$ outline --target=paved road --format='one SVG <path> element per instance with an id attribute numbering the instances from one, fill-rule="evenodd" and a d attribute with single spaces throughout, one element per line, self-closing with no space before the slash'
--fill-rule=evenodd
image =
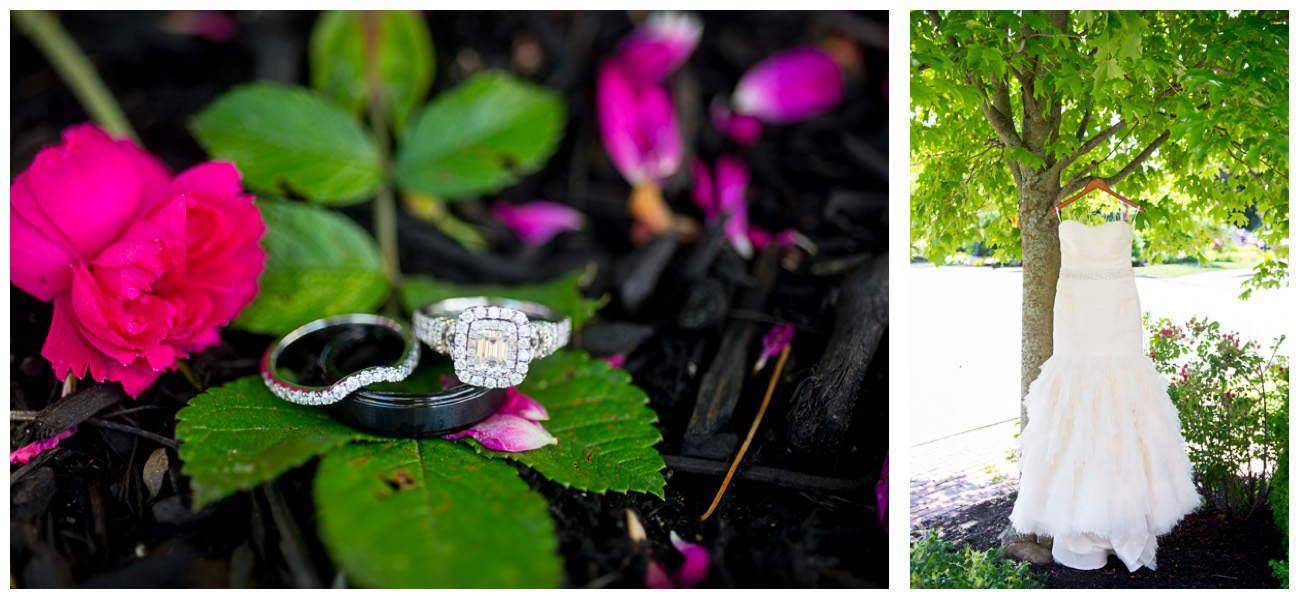
<path id="1" fill-rule="evenodd" d="M 955 266 L 937 267 L 917 263 L 908 270 L 912 295 L 911 326 L 912 414 L 909 447 L 1019 416 L 1021 269 Z M 1285 331 L 1290 335 L 1287 288 L 1256 292 L 1250 301 L 1239 301 L 1240 284 L 1249 274 L 1249 270 L 1225 270 L 1172 278 L 1138 276 L 1137 284 L 1143 310 L 1157 317 L 1168 317 L 1178 322 L 1196 315 L 1218 320 L 1224 330 L 1242 331 L 1244 338 L 1267 343 Z M 1287 348 L 1295 345 L 1294 337 L 1283 344 L 1283 354 L 1293 355 Z"/>

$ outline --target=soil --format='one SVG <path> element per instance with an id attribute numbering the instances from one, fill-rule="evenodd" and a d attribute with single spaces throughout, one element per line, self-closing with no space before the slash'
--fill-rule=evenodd
<path id="1" fill-rule="evenodd" d="M 1037 573 L 1047 575 L 1046 588 L 1197 588 L 1240 589 L 1277 588 L 1280 582 L 1273 576 L 1269 561 L 1284 559 L 1286 555 L 1270 509 L 1264 506 L 1245 518 L 1236 518 L 1205 508 L 1188 515 L 1168 534 L 1158 539 L 1157 570 L 1142 568 L 1132 574 L 1117 557 L 1112 556 L 1103 568 L 1095 570 L 1079 570 L 1056 564 L 1030 566 Z M 934 530 L 944 539 L 959 547 L 966 546 L 982 551 L 1001 547 L 1000 536 L 1016 499 L 1013 493 L 968 508 L 953 516 L 924 523 L 921 528 Z"/>
<path id="2" fill-rule="evenodd" d="M 541 198 L 569 203 L 586 213 L 590 226 L 537 249 L 524 248 L 490 218 L 482 200 L 455 203 L 455 214 L 485 231 L 493 250 L 481 256 L 465 252 L 429 224 L 401 215 L 402 270 L 461 282 L 526 284 L 594 264 L 595 278 L 586 293 L 612 299 L 576 344 L 594 354 L 627 353 L 626 368 L 650 396 L 664 439 L 658 448 L 668 462 L 666 500 L 643 494 L 594 494 L 565 489 L 520 466 L 521 475 L 549 501 L 565 565 L 564 587 L 640 587 L 647 557 L 626 536 L 626 511 L 633 510 L 646 528 L 654 557 L 671 564 L 682 559 L 667 541 L 671 530 L 710 549 L 712 561 L 702 587 L 885 587 L 886 536 L 876 516 L 874 485 L 887 450 L 887 332 L 863 376 L 844 441 L 806 449 L 789 442 L 791 401 L 800 385 L 818 371 L 848 274 L 886 252 L 885 13 L 707 13 L 701 47 L 672 81 L 689 156 L 739 155 L 754 173 L 749 194 L 751 223 L 772 231 L 794 226 L 818 246 L 816 256 L 787 248 L 771 292 L 755 312 L 738 309 L 753 286 L 752 265 L 725 249 L 687 277 L 701 243 L 686 240 L 658 257 L 632 244 L 625 206 L 629 189 L 605 157 L 591 108 L 596 66 L 633 27 L 628 13 L 426 13 L 437 51 L 436 95 L 483 67 L 507 69 L 563 93 L 571 114 L 562 144 L 544 169 L 498 195 L 516 203 Z M 140 397 L 113 403 L 31 466 L 11 466 L 11 583 L 19 587 L 298 587 L 346 585 L 317 538 L 310 492 L 315 465 L 310 463 L 251 493 L 240 493 L 193 514 L 188 482 L 180 473 L 173 436 L 176 412 L 200 391 L 256 372 L 257 358 L 273 339 L 229 329 L 220 344 L 188 361 L 193 382 L 179 372 L 166 373 Z M 164 13 L 81 12 L 62 15 L 63 24 L 92 60 L 149 150 L 179 171 L 207 158 L 186 127 L 194 114 L 230 86 L 262 78 L 303 85 L 307 80 L 306 48 L 315 14 L 302 12 L 240 12 L 238 36 L 224 44 L 162 31 Z M 699 521 L 722 481 L 716 469 L 731 457 L 690 456 L 683 441 L 703 376 L 717 360 L 726 325 L 749 321 L 764 331 L 775 318 L 794 323 L 797 331 L 790 358 L 756 438 L 714 517 Z M 848 56 L 847 97 L 840 107 L 798 125 L 768 127 L 757 145 L 740 149 L 709 126 L 706 108 L 713 97 L 728 94 L 746 68 L 778 49 L 826 43 Z M 12 40 L 11 177 L 27 167 L 40 147 L 57 143 L 64 127 L 88 120 L 85 112 L 29 41 L 18 33 Z M 60 386 L 41 353 L 52 308 L 11 286 L 11 411 L 39 411 L 58 399 Z M 746 377 L 735 415 L 721 427 L 733 447 L 749 428 L 768 381 Z M 688 168 L 665 185 L 665 196 L 678 213 L 701 218 L 689 197 Z M 164 447 L 169 475 L 156 496 L 145 486 L 145 461 Z M 343 211 L 369 228 L 369 203 Z M 12 419 L 11 448 L 24 436 L 22 419 Z M 524 51 L 541 53 L 540 61 L 520 59 Z M 757 352 L 756 338 L 743 363 L 751 363 Z"/>

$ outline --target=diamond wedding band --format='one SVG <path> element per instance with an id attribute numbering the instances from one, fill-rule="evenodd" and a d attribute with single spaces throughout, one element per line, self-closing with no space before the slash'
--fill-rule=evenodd
<path id="1" fill-rule="evenodd" d="M 571 319 L 557 320 L 554 310 L 539 304 L 505 299 L 476 297 L 450 299 L 435 303 L 413 314 L 415 336 L 436 352 L 452 355 L 457 378 L 470 385 L 492 388 L 503 388 L 517 385 L 525 379 L 531 360 L 546 356 L 568 343 L 571 329 Z"/>
<path id="2" fill-rule="evenodd" d="M 264 382 L 273 394 L 289 402 L 307 405 L 326 405 L 336 403 L 363 386 L 379 382 L 399 382 L 411 374 L 420 358 L 420 346 L 414 341 L 405 325 L 397 321 L 380 316 L 365 314 L 350 314 L 319 319 L 294 330 L 268 349 L 261 362 L 261 372 Z M 344 328 L 358 326 L 369 326 L 389 329 L 401 337 L 405 348 L 392 366 L 375 366 L 363 368 L 345 376 L 332 385 L 325 387 L 304 385 L 288 379 L 281 372 L 280 362 L 295 344 L 304 338 L 330 328 Z"/>

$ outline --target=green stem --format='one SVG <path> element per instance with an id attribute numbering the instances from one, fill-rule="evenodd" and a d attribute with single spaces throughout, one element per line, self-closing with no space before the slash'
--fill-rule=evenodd
<path id="1" fill-rule="evenodd" d="M 384 175 L 374 205 L 374 227 L 377 241 L 384 260 L 388 279 L 396 291 L 402 280 L 398 252 L 396 203 L 391 184 L 392 171 L 390 145 L 386 108 L 385 89 L 379 77 L 378 24 L 375 12 L 366 12 L 364 24 L 366 37 L 367 80 L 370 96 L 368 103 L 369 124 L 375 138 Z M 388 308 L 390 312 L 396 313 L 399 309 L 395 294 L 390 296 Z"/>
<path id="2" fill-rule="evenodd" d="M 32 10 L 16 10 L 11 13 L 19 28 L 30 38 L 51 64 L 93 119 L 115 137 L 127 136 L 138 141 L 138 137 L 111 93 L 99 77 L 90 61 L 59 23 L 57 17 L 48 11 Z"/>

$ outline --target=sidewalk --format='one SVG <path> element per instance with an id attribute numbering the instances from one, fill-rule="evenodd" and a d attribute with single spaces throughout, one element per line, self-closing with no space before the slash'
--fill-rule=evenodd
<path id="1" fill-rule="evenodd" d="M 1014 485 L 1018 480 L 1018 464 L 1007 461 L 1007 452 L 1016 448 L 1015 434 L 1018 430 L 1018 421 L 1013 419 L 911 447 L 910 464 L 910 529 L 917 529 L 923 522 L 949 516 L 957 511 L 1003 495 L 1014 490 Z"/>

